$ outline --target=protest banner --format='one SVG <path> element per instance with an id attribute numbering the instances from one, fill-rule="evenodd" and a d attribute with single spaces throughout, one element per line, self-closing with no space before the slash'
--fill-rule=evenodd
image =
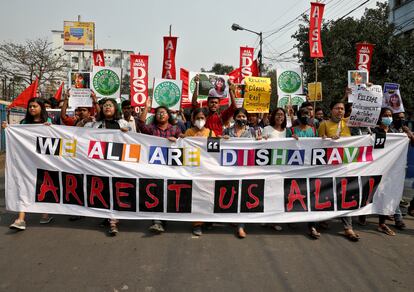
<path id="1" fill-rule="evenodd" d="M 164 39 L 164 55 L 162 73 L 162 78 L 165 79 L 176 79 L 176 74 L 175 57 L 177 45 L 177 37 L 165 36 Z"/>
<path id="2" fill-rule="evenodd" d="M 130 55 L 130 86 L 131 106 L 145 106 L 148 98 L 148 71 L 149 57 L 145 55 Z"/>
<path id="3" fill-rule="evenodd" d="M 253 68 L 252 70 L 254 59 L 254 48 L 246 47 L 240 47 L 240 67 L 242 80 L 245 77 L 249 76 L 253 76 Z"/>
<path id="4" fill-rule="evenodd" d="M 400 92 L 400 85 L 395 83 L 384 83 L 384 91 L 383 106 L 388 107 L 392 109 L 393 113 L 397 113 L 404 112 L 404 107 Z"/>
<path id="5" fill-rule="evenodd" d="M 323 58 L 322 44 L 321 37 L 321 31 L 322 21 L 324 9 L 325 4 L 319 3 L 315 3 L 311 3 L 310 17 L 309 21 L 310 25 L 309 30 L 309 38 L 310 58 Z"/>
<path id="6" fill-rule="evenodd" d="M 94 66 L 105 66 L 104 51 L 102 50 L 96 50 L 94 51 L 93 52 L 93 60 Z"/>
<path id="7" fill-rule="evenodd" d="M 153 90 L 152 107 L 154 109 L 160 106 L 164 106 L 172 110 L 179 110 L 181 102 L 182 80 L 155 79 L 154 84 Z"/>
<path id="8" fill-rule="evenodd" d="M 95 31 L 95 23 L 91 22 L 64 21 L 64 25 L 63 34 L 64 37 L 63 48 L 66 51 L 94 51 Z"/>
<path id="9" fill-rule="evenodd" d="M 92 77 L 91 88 L 95 93 L 97 97 L 102 98 L 113 98 L 119 100 L 120 98 L 121 73 L 121 68 L 113 67 L 97 67 L 93 67 Z"/>
<path id="10" fill-rule="evenodd" d="M 250 113 L 268 113 L 270 105 L 271 85 L 271 79 L 262 77 L 247 77 L 247 75 L 244 79 L 245 83 L 244 102 L 244 108 Z"/>
<path id="11" fill-rule="evenodd" d="M 6 156 L 6 208 L 11 211 L 75 215 L 105 218 L 130 219 L 154 219 L 184 221 L 257 223 L 262 222 L 308 222 L 326 220 L 342 216 L 354 216 L 370 214 L 393 214 L 400 201 L 403 192 L 405 167 L 409 140 L 405 134 L 388 134 L 383 148 L 375 148 L 375 137 L 371 135 L 348 137 L 335 140 L 317 138 L 253 140 L 247 139 L 221 140 L 219 152 L 208 152 L 207 139 L 192 137 L 178 140 L 173 146 L 167 139 L 130 132 L 126 133 L 108 129 L 90 129 L 79 127 L 24 125 L 13 125 L 6 128 L 7 151 Z"/>
<path id="12" fill-rule="evenodd" d="M 195 77 L 198 73 L 199 79 L 198 96 L 197 100 L 200 102 L 205 101 L 209 95 L 217 97 L 221 99 L 226 99 L 228 104 L 229 91 L 228 82 L 229 76 L 225 75 L 218 75 L 213 73 L 201 72 L 189 72 L 189 99 L 192 100 L 193 94 L 196 87 Z"/>
<path id="13" fill-rule="evenodd" d="M 87 88 L 82 88 L 84 89 L 78 88 L 71 88 L 69 92 L 70 93 L 69 102 L 69 107 L 71 108 L 84 107 L 92 107 L 91 89 Z"/>
<path id="14" fill-rule="evenodd" d="M 304 95 L 293 95 L 291 96 L 285 96 L 279 97 L 277 105 L 278 107 L 285 108 L 289 105 L 295 106 L 299 109 L 303 102 L 306 102 L 306 96 Z"/>
<path id="15" fill-rule="evenodd" d="M 369 72 L 372 60 L 372 58 L 374 46 L 373 44 L 365 43 L 357 43 L 356 46 L 357 53 L 356 68 L 358 70 L 365 70 Z"/>
<path id="16" fill-rule="evenodd" d="M 312 83 L 308 83 L 308 101 L 311 102 L 322 101 L 322 83 L 320 82 L 314 82 Z"/>
<path id="17" fill-rule="evenodd" d="M 348 88 L 350 88 L 352 92 L 348 95 L 348 102 L 353 103 L 354 101 L 357 97 L 356 91 L 357 91 L 359 85 L 364 85 L 368 83 L 369 81 L 369 72 L 364 70 L 348 70 Z"/>
<path id="18" fill-rule="evenodd" d="M 376 127 L 378 119 L 381 111 L 383 95 L 382 92 L 382 87 L 379 85 L 374 85 L 367 87 L 364 85 L 359 85 L 355 93 L 357 97 L 353 100 L 352 111 L 347 123 L 348 127 Z"/>
<path id="19" fill-rule="evenodd" d="M 291 95 L 299 94 L 303 94 L 303 89 L 302 72 L 301 68 L 296 68 L 292 69 L 277 69 L 277 76 L 278 96 Z"/>
<path id="20" fill-rule="evenodd" d="M 90 72 L 76 72 L 70 71 L 70 87 L 73 88 L 90 88 Z"/>

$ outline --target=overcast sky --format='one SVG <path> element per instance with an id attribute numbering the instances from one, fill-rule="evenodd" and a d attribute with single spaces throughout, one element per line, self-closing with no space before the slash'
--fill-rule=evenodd
<path id="1" fill-rule="evenodd" d="M 177 71 L 181 67 L 194 71 L 199 71 L 201 67 L 208 69 L 216 62 L 237 67 L 239 62 L 239 47 L 243 45 L 258 47 L 258 39 L 256 35 L 245 31 L 232 31 L 231 26 L 233 22 L 254 31 L 264 31 L 264 56 L 281 59 L 291 56 L 292 51 L 281 57 L 277 55 L 291 49 L 295 42 L 289 37 L 298 29 L 299 21 L 295 21 L 279 32 L 266 39 L 268 35 L 294 19 L 310 7 L 310 1 L 300 0 L 265 0 L 255 1 L 239 0 L 235 1 L 161 0 L 144 1 L 124 0 L 113 1 L 103 0 L 42 0 L 32 1 L 14 0 L 3 2 L 0 12 L 0 40 L 18 42 L 39 37 L 51 37 L 51 30 L 63 30 L 63 20 L 77 20 L 77 15 L 81 14 L 81 20 L 95 22 L 96 30 L 96 45 L 100 48 L 107 48 L 128 50 L 150 55 L 150 77 L 157 77 L 161 75 L 163 51 L 162 37 L 168 35 L 169 25 L 172 24 L 172 34 L 179 37 L 176 58 Z M 325 0 L 325 19 L 339 18 L 366 0 Z M 366 8 L 375 7 L 376 0 L 372 0 L 351 14 L 351 16 L 360 17 Z M 263 60 L 267 63 L 271 63 L 273 67 L 293 67 L 294 63 Z"/>

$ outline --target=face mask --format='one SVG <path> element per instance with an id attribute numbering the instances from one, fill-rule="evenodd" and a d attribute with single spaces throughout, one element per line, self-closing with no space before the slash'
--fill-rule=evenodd
<path id="1" fill-rule="evenodd" d="M 177 118 L 177 114 L 175 113 L 171 113 L 170 117 L 171 117 L 172 120 L 176 120 Z"/>
<path id="2" fill-rule="evenodd" d="M 299 120 L 302 125 L 307 125 L 309 121 L 309 117 L 305 116 L 304 116 L 299 119 Z"/>
<path id="3" fill-rule="evenodd" d="M 384 126 L 390 126 L 393 121 L 392 117 L 382 117 L 381 121 Z"/>
<path id="4" fill-rule="evenodd" d="M 247 124 L 247 120 L 243 119 L 236 119 L 235 121 L 238 126 L 242 127 L 246 125 Z"/>
<path id="5" fill-rule="evenodd" d="M 204 126 L 206 122 L 207 121 L 203 120 L 199 119 L 200 120 L 196 120 L 194 124 L 197 128 L 201 130 Z"/>

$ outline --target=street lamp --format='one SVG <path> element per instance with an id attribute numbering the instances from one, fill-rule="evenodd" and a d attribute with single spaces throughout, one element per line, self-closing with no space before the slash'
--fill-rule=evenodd
<path id="1" fill-rule="evenodd" d="M 244 30 L 255 34 L 259 36 L 259 40 L 260 47 L 258 55 L 259 63 L 259 74 L 261 77 L 262 71 L 262 45 L 263 41 L 262 36 L 262 32 L 258 32 L 254 31 L 244 28 L 239 25 L 235 23 L 233 23 L 231 27 L 231 29 L 235 31 L 240 30 Z"/>

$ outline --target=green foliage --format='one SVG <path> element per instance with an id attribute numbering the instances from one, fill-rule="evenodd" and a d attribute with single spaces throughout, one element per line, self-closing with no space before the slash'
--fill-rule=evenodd
<path id="1" fill-rule="evenodd" d="M 373 9 L 367 9 L 361 19 L 355 19 L 350 17 L 336 21 L 331 21 L 323 24 L 321 33 L 324 58 L 319 60 L 318 73 L 318 81 L 323 82 L 323 105 L 328 105 L 332 99 L 339 99 L 343 97 L 347 83 L 347 70 L 355 70 L 356 56 L 356 43 L 365 42 L 375 44 L 370 73 L 370 82 L 381 85 L 385 82 L 393 82 L 401 84 L 401 93 L 407 113 L 412 113 L 414 109 L 414 104 L 411 99 L 414 91 L 414 79 L 412 75 L 414 64 L 414 35 L 396 35 L 396 28 L 388 22 L 389 7 L 387 3 L 377 3 L 377 7 Z M 308 34 L 309 20 L 306 15 L 298 30 L 293 36 L 298 42 L 297 46 L 299 62 L 303 64 L 305 83 L 315 82 L 315 61 L 309 57 L 309 51 Z"/>
<path id="2" fill-rule="evenodd" d="M 214 63 L 213 67 L 209 70 L 207 70 L 203 68 L 201 68 L 201 72 L 214 72 L 215 74 L 222 75 L 226 75 L 235 69 L 234 68 L 234 67 L 230 65 L 226 65 L 219 63 Z"/>

